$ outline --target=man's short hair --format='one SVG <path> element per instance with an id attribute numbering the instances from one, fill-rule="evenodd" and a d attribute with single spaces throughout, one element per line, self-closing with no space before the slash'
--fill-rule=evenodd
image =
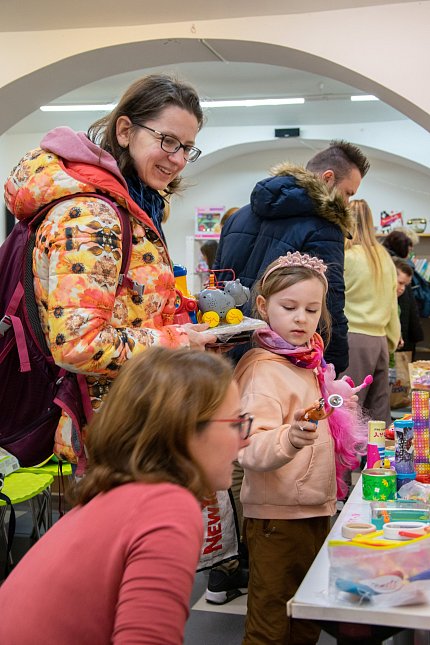
<path id="1" fill-rule="evenodd" d="M 392 259 L 394 260 L 393 261 L 397 270 L 405 274 L 410 277 L 414 276 L 413 275 L 413 269 L 410 264 L 409 264 L 404 260 L 400 258 L 396 257 Z"/>
<path id="2" fill-rule="evenodd" d="M 356 146 L 346 141 L 340 140 L 331 141 L 329 147 L 323 150 L 310 159 L 306 166 L 306 169 L 316 174 L 321 175 L 328 170 L 332 170 L 336 176 L 336 181 L 340 181 L 346 177 L 355 166 L 358 169 L 362 178 L 365 176 L 369 169 L 370 165 L 368 160 L 361 150 Z"/>

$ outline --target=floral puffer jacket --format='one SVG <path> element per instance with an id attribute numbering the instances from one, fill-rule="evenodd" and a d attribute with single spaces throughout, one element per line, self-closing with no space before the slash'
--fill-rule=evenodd
<path id="1" fill-rule="evenodd" d="M 122 364 L 132 356 L 152 345 L 159 344 L 174 348 L 188 344 L 188 337 L 180 328 L 172 324 L 175 307 L 175 289 L 171 263 L 167 250 L 151 220 L 129 197 L 122 181 L 105 168 L 86 163 L 69 162 L 53 153 L 40 148 L 28 153 L 12 172 L 5 185 L 7 206 L 18 219 L 30 218 L 43 206 L 69 194 L 71 198 L 53 205 L 38 230 L 33 258 L 34 286 L 42 327 L 56 364 L 68 370 L 86 375 L 93 410 L 97 410 Z M 132 231 L 132 249 L 128 277 L 145 287 L 142 295 L 124 287 L 116 294 L 122 258 L 121 239 L 121 222 L 115 209 L 104 200 L 81 194 L 101 191 L 130 212 Z M 81 450 L 80 435 L 64 412 L 56 432 L 55 453 L 73 463 Z"/>

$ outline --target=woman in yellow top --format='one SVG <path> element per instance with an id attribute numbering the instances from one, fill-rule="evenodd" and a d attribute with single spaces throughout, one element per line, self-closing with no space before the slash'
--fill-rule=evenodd
<path id="1" fill-rule="evenodd" d="M 390 406 L 390 396 L 388 376 L 389 352 L 394 352 L 400 339 L 400 326 L 396 290 L 396 271 L 389 254 L 376 239 L 372 213 L 365 200 L 354 200 L 349 203 L 355 222 L 355 229 L 352 239 L 346 241 L 345 250 L 345 313 L 348 319 L 349 365 L 346 372 L 356 383 L 361 383 L 367 374 L 373 375 L 373 383 L 358 394 L 361 405 L 367 410 L 372 418 L 391 423 Z"/>

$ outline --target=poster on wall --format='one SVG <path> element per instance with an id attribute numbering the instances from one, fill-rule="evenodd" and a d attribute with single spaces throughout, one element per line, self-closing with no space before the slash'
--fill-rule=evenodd
<path id="1" fill-rule="evenodd" d="M 221 230 L 221 226 L 220 224 L 221 218 L 225 210 L 225 206 L 220 206 L 216 207 L 198 207 L 196 211 L 195 238 L 219 238 Z"/>
<path id="2" fill-rule="evenodd" d="M 383 209 L 380 214 L 380 227 L 379 232 L 386 234 L 390 233 L 395 228 L 403 226 L 403 217 L 401 211 L 396 212 L 392 211 L 389 213 Z"/>

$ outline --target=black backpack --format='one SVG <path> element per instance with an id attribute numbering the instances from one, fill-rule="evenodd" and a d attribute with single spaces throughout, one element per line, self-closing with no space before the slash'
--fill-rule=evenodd
<path id="1" fill-rule="evenodd" d="M 122 263 L 117 293 L 129 280 L 127 276 L 131 253 L 131 224 L 129 214 L 110 199 L 97 193 L 77 193 L 55 201 L 42 208 L 33 218 L 22 221 L 16 224 L 0 249 L 0 274 L 2 278 L 0 285 L 0 446 L 16 456 L 22 466 L 36 465 L 49 458 L 53 451 L 55 431 L 63 408 L 72 419 L 77 439 L 76 449 L 78 458 L 84 454 L 81 430 L 88 421 L 92 413 L 85 377 L 63 370 L 55 364 L 46 342 L 40 321 L 34 292 L 32 262 L 37 230 L 47 213 L 55 204 L 78 196 L 93 197 L 104 200 L 114 208 L 120 217 L 122 232 Z"/>

